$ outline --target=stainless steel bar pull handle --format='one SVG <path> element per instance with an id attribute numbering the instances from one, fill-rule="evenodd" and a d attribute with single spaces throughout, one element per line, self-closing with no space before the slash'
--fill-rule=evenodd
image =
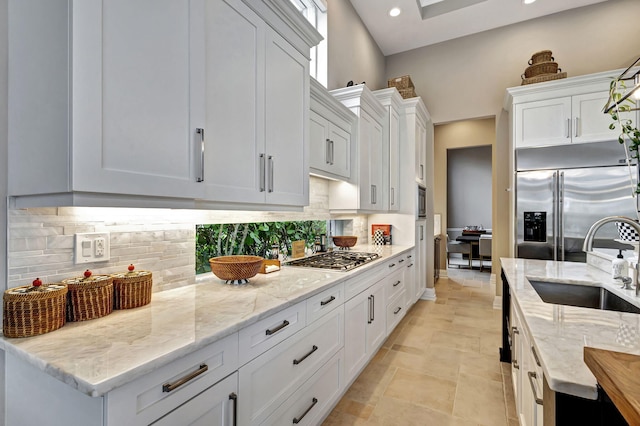
<path id="1" fill-rule="evenodd" d="M 304 361 L 307 358 L 316 351 L 318 350 L 318 346 L 314 345 L 313 344 L 311 351 L 310 351 L 299 359 L 294 359 L 293 362 L 294 365 L 297 365 Z"/>
<path id="2" fill-rule="evenodd" d="M 231 400 L 233 404 L 233 426 L 237 426 L 237 394 L 233 391 L 229 396 L 229 400 Z"/>
<path id="3" fill-rule="evenodd" d="M 368 301 L 369 305 L 368 308 L 369 313 L 368 324 L 370 324 L 373 322 L 372 313 L 372 302 L 373 296 L 371 295 L 369 296 L 368 297 Z"/>
<path id="4" fill-rule="evenodd" d="M 579 117 L 576 117 L 575 120 L 574 136 L 577 137 L 579 136 Z"/>
<path id="5" fill-rule="evenodd" d="M 537 366 L 541 367 L 541 364 L 539 360 L 538 356 L 534 347 L 532 345 L 531 348 L 535 361 L 537 365 Z"/>
<path id="6" fill-rule="evenodd" d="M 259 156 L 259 170 L 260 192 L 264 192 L 265 190 L 265 166 L 266 168 L 265 161 L 265 154 L 261 153 Z"/>
<path id="7" fill-rule="evenodd" d="M 199 368 L 192 372 L 173 382 L 163 384 L 162 388 L 163 392 L 170 392 L 174 390 L 200 375 L 204 373 L 208 370 L 208 366 L 204 363 L 199 366 Z"/>
<path id="8" fill-rule="evenodd" d="M 293 420 L 293 424 L 298 424 L 318 402 L 318 399 L 314 397 L 313 399 L 312 397 L 312 403 L 305 411 L 300 417 L 294 417 Z"/>
<path id="9" fill-rule="evenodd" d="M 330 139 L 327 138 L 326 140 L 325 153 L 325 163 L 327 164 L 331 164 L 331 143 Z"/>
<path id="10" fill-rule="evenodd" d="M 566 138 L 570 138 L 571 136 L 571 119 L 569 118 L 567 118 L 566 133 Z"/>
<path id="11" fill-rule="evenodd" d="M 527 371 L 529 380 L 532 390 L 535 402 L 539 405 L 543 405 L 543 400 L 537 396 L 537 390 L 535 385 L 534 382 L 537 377 L 536 373 L 535 372 Z"/>
<path id="12" fill-rule="evenodd" d="M 395 189 L 396 188 L 392 187 L 390 189 L 390 201 L 392 206 L 395 205 Z"/>
<path id="13" fill-rule="evenodd" d="M 290 324 L 288 320 L 284 320 L 281 324 L 271 329 L 267 329 L 265 332 L 266 335 L 272 335 L 276 333 L 284 328 Z"/>
<path id="14" fill-rule="evenodd" d="M 422 164 L 420 164 L 420 179 L 424 179 L 424 165 Z"/>
<path id="15" fill-rule="evenodd" d="M 196 128 L 196 134 L 200 135 L 200 175 L 196 179 L 197 182 L 204 182 L 205 164 L 205 149 L 204 128 Z"/>
<path id="16" fill-rule="evenodd" d="M 269 185 L 268 192 L 272 193 L 273 191 L 274 193 L 274 161 L 273 156 L 269 155 L 268 157 L 269 165 Z"/>
<path id="17" fill-rule="evenodd" d="M 518 333 L 519 335 L 519 329 L 518 331 L 517 327 L 513 326 L 512 329 L 512 344 L 514 348 L 515 348 L 516 343 L 516 339 L 515 338 Z M 515 357 L 516 353 L 515 349 L 512 352 L 513 357 L 512 358 L 512 362 L 513 366 L 516 370 L 520 368 L 517 358 Z"/>
<path id="18" fill-rule="evenodd" d="M 330 165 L 333 165 L 334 163 L 334 142 L 332 139 L 330 142 Z"/>

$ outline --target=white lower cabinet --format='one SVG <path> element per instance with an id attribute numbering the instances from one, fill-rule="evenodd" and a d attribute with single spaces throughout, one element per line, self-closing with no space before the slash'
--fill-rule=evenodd
<path id="1" fill-rule="evenodd" d="M 516 408 L 521 426 L 543 426 L 543 371 L 531 339 L 523 325 L 516 307 L 511 306 L 512 328 L 512 375 Z"/>
<path id="2" fill-rule="evenodd" d="M 330 358 L 341 349 L 344 343 L 344 309 L 341 305 L 300 332 L 270 349 L 239 369 L 239 409 L 238 420 L 240 425 L 250 425 L 261 424 L 296 391 L 299 386 L 308 379 Z"/>
<path id="3" fill-rule="evenodd" d="M 387 334 L 390 334 L 397 325 L 404 317 L 407 311 L 406 302 L 406 293 L 405 289 L 401 289 L 403 290 L 392 299 L 390 299 L 386 306 L 386 312 Z"/>
<path id="4" fill-rule="evenodd" d="M 172 414 L 175 410 L 189 406 L 190 418 L 197 425 L 200 418 L 229 420 L 229 396 L 237 387 L 236 371 L 238 367 L 238 336 L 236 332 L 204 348 L 191 353 L 107 393 L 104 397 L 91 397 L 78 391 L 10 354 L 6 353 L 6 366 L 7 405 L 7 424 L 14 426 L 45 424 L 49 426 L 88 426 L 93 425 L 122 426 L 139 426 L 151 424 L 170 414 L 172 419 L 180 415 L 181 424 L 188 424 L 182 415 Z M 32 401 L 38 401 L 38 409 L 33 409 Z M 233 424 L 213 421 L 206 424 Z"/>
<path id="5" fill-rule="evenodd" d="M 385 300 L 385 287 L 386 280 L 383 278 L 364 291 L 345 303 L 345 380 L 348 384 L 364 367 L 375 353 L 386 337 Z"/>
<path id="6" fill-rule="evenodd" d="M 229 426 L 236 425 L 237 411 L 238 374 L 236 372 L 203 392 L 190 400 L 153 424 L 155 426 L 173 426 L 177 425 L 194 426 Z"/>
<path id="7" fill-rule="evenodd" d="M 286 425 L 290 424 L 305 425 L 315 425 L 320 424 L 321 420 L 328 415 L 328 411 L 339 399 L 344 388 L 343 369 L 343 363 L 344 357 L 343 350 L 340 350 L 308 380 L 281 406 L 263 423 L 267 425 Z"/>

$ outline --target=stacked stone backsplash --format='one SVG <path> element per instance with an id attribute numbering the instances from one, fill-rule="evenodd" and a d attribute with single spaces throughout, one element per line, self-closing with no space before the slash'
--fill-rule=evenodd
<path id="1" fill-rule="evenodd" d="M 205 223 L 238 223 L 307 220 L 352 219 L 354 232 L 363 243 L 367 241 L 367 217 L 361 216 L 331 217 L 328 208 L 328 181 L 311 177 L 310 205 L 301 212 L 264 212 L 107 208 L 78 208 L 70 207 L 9 210 L 8 219 L 8 280 L 6 288 L 29 284 L 38 276 L 46 283 L 81 275 L 87 267 L 97 274 L 123 272 L 130 263 L 134 263 L 137 269 L 153 271 L 154 280 L 153 291 L 161 291 L 195 283 L 195 225 Z M 74 265 L 74 248 L 75 234 L 86 232 L 110 232 L 110 261 Z"/>

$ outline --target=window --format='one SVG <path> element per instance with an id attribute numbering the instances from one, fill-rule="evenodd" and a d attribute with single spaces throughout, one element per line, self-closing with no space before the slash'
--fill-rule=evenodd
<path id="1" fill-rule="evenodd" d="M 290 0 L 312 25 L 324 38 L 317 47 L 313 47 L 310 51 L 311 58 L 310 67 L 310 75 L 326 87 L 328 78 L 327 73 L 328 58 L 327 45 L 328 32 L 327 27 L 327 11 L 326 0 Z"/>

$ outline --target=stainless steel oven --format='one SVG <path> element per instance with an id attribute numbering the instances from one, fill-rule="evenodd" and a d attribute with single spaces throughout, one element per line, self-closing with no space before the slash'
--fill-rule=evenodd
<path id="1" fill-rule="evenodd" d="M 420 218 L 426 217 L 426 188 L 420 185 L 417 185 L 417 213 L 418 217 L 422 217 Z"/>

